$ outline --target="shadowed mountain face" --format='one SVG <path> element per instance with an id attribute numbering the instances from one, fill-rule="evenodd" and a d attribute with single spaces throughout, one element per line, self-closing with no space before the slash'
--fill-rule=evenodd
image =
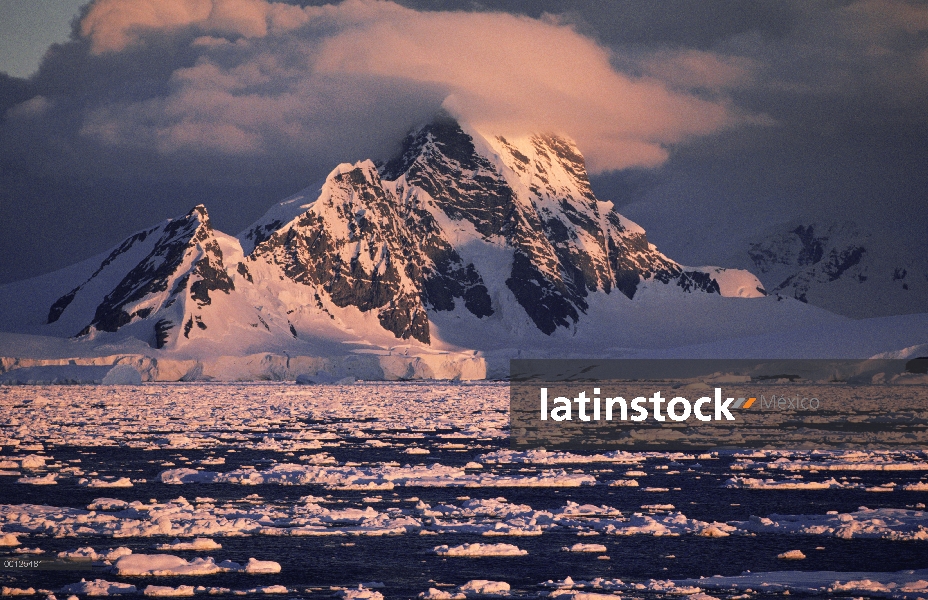
<path id="1" fill-rule="evenodd" d="M 643 284 L 665 286 L 678 294 L 763 295 L 756 279 L 748 273 L 718 269 L 687 269 L 649 245 L 644 230 L 615 212 L 611 203 L 599 201 L 590 189 L 582 155 L 571 141 L 549 134 L 511 140 L 467 130 L 445 115 L 408 135 L 398 156 L 379 167 L 369 161 L 337 166 L 322 185 L 283 202 L 236 239 L 213 230 L 202 205 L 182 217 L 134 235 L 123 242 L 78 286 L 62 292 L 48 309 L 47 324 L 81 322 L 80 335 L 118 331 L 132 324 L 134 334 L 159 347 L 183 345 L 194 337 L 208 338 L 238 330 L 290 337 L 317 335 L 320 326 L 430 344 L 434 341 L 434 317 L 446 312 L 460 318 L 463 327 L 480 329 L 488 323 L 525 322 L 529 328 L 549 336 L 561 329 L 571 333 L 589 312 L 592 294 L 610 298 L 610 302 L 630 302 Z M 740 288 L 731 294 L 724 286 L 734 276 Z"/>
<path id="2" fill-rule="evenodd" d="M 767 288 L 778 294 L 854 317 L 863 317 L 923 312 L 928 291 L 928 258 L 908 248 L 882 244 L 865 230 L 849 220 L 827 223 L 789 223 L 772 231 L 769 236 L 751 244 L 747 253 L 751 270 L 756 272 Z"/>

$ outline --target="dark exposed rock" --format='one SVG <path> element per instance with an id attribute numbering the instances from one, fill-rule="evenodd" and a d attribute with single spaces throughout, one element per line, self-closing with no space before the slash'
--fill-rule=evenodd
<path id="1" fill-rule="evenodd" d="M 80 287 L 74 289 L 57 300 L 53 304 L 49 311 L 47 321 L 48 325 L 57 321 L 65 310 L 73 300 L 80 289 Z"/>
<path id="2" fill-rule="evenodd" d="M 558 327 L 568 327 L 579 319 L 576 308 L 535 266 L 523 253 L 516 251 L 513 262 L 512 273 L 505 283 L 532 320 L 541 331 L 550 336 Z"/>
<path id="3" fill-rule="evenodd" d="M 156 322 L 154 327 L 155 333 L 156 348 L 160 349 L 165 347 L 169 339 L 170 331 L 173 327 L 173 323 L 169 320 L 165 319 L 161 319 Z"/>

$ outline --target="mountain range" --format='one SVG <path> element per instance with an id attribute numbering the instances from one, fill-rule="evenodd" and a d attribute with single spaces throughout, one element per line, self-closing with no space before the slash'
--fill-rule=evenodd
<path id="1" fill-rule="evenodd" d="M 756 246 L 751 255 L 762 279 L 745 270 L 683 266 L 650 244 L 643 229 L 594 196 L 580 150 L 565 137 L 541 134 L 518 138 L 488 135 L 442 114 L 406 136 L 399 153 L 389 161 L 338 165 L 325 180 L 278 204 L 236 238 L 214 229 L 205 206 L 132 235 L 108 252 L 58 272 L 0 287 L 3 331 L 68 340 L 72 353 L 91 346 L 129 344 L 147 354 L 195 359 L 269 352 L 306 356 L 421 355 L 625 355 L 643 348 L 670 348 L 794 329 L 835 325 L 847 319 L 807 304 L 810 281 L 853 263 L 856 251 L 821 246 L 796 229 L 798 240 Z M 797 266 L 810 267 L 802 277 L 785 273 Z"/>

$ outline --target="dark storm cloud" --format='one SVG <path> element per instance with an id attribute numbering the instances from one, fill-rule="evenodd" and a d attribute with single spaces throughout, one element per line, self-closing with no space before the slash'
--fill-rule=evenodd
<path id="1" fill-rule="evenodd" d="M 266 2 L 259 0 L 99 0 L 83 11 L 71 42 L 51 48 L 38 73 L 28 81 L 0 76 L 0 281 L 9 281 L 67 264 L 105 249 L 132 231 L 205 202 L 219 227 L 235 234 L 277 201 L 324 175 L 338 162 L 387 156 L 406 129 L 443 105 L 493 130 L 555 129 L 575 137 L 598 175 L 593 182 L 602 197 L 615 200 L 670 255 L 690 263 L 718 260 L 725 250 L 712 240 L 737 239 L 798 215 L 821 219 L 841 209 L 884 224 L 903 219 L 916 239 L 919 216 L 903 218 L 924 200 L 928 154 L 924 100 L 928 91 L 928 9 L 924 4 L 885 0 L 854 2 L 655 2 L 552 0 L 349 2 L 330 8 L 319 2 Z"/>
<path id="2" fill-rule="evenodd" d="M 652 239 L 668 252 L 692 262 L 722 262 L 735 244 L 760 236 L 778 223 L 796 220 L 826 222 L 851 220 L 873 232 L 875 240 L 898 255 L 918 256 L 928 250 L 928 220 L 922 207 L 928 198 L 928 118 L 928 4 L 885 0 L 857 2 L 793 4 L 790 29 L 775 36 L 749 30 L 718 39 L 709 51 L 711 56 L 743 71 L 721 86 L 737 106 L 768 117 L 772 126 L 730 131 L 680 147 L 658 171 L 645 174 L 619 173 L 598 180 L 601 193 L 616 195 L 627 215 L 645 222 Z M 699 83 L 687 80 L 698 68 L 680 72 L 681 57 L 701 54 L 688 49 L 645 49 L 639 56 L 639 69 L 686 89 Z M 684 228 L 704 235 L 679 235 Z"/>

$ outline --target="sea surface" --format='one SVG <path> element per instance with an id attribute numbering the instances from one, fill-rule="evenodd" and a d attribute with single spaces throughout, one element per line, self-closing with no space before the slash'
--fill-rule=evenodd
<path id="1" fill-rule="evenodd" d="M 47 558 L 89 547 L 100 555 L 123 546 L 136 555 L 169 554 L 190 561 L 200 556 L 246 564 L 249 558 L 279 563 L 278 574 L 120 575 L 117 562 L 98 559 L 89 569 L 65 571 L 0 571 L 0 586 L 61 596 L 64 586 L 97 579 L 134 585 L 140 594 L 149 586 L 194 586 L 196 595 L 218 597 L 269 596 L 261 589 L 273 586 L 286 598 L 359 597 L 407 598 L 478 597 L 456 589 L 474 579 L 508 583 L 508 596 L 584 598 L 583 593 L 663 598 L 704 593 L 720 598 L 782 595 L 928 597 L 904 571 L 928 569 L 928 455 L 923 451 L 890 452 L 728 451 L 693 453 L 563 453 L 508 450 L 508 386 L 498 383 L 360 383 L 338 386 L 299 386 L 283 383 L 233 384 L 146 384 L 138 387 L 64 386 L 0 388 L 0 536 L 14 533 L 20 545 L 0 548 L 2 558 L 37 555 Z M 893 586 L 810 590 L 785 571 L 853 573 L 875 573 Z M 749 573 L 769 573 L 770 589 L 700 586 L 684 580 Z M 442 556 L 435 548 L 508 543 L 524 553 L 512 556 Z M 222 547 L 208 550 L 156 550 L 156 545 L 207 537 Z M 563 551 L 577 543 L 606 546 L 594 552 Z M 777 555 L 799 549 L 806 558 L 790 562 Z M 796 485 L 789 489 L 756 489 L 764 482 Z"/>

